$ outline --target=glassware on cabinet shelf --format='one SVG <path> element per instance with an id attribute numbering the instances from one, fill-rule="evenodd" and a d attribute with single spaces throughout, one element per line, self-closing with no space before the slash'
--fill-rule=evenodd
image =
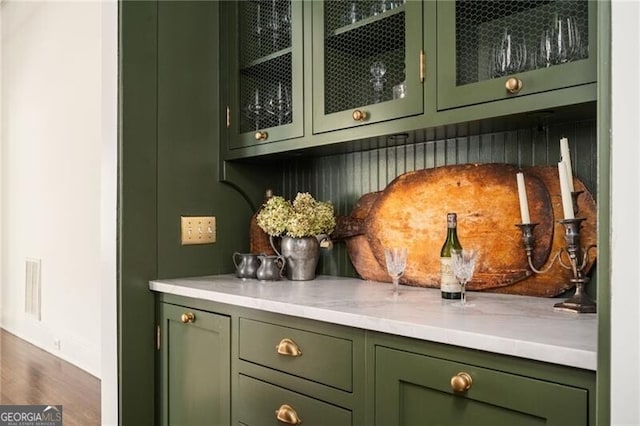
<path id="1" fill-rule="evenodd" d="M 393 99 L 402 99 L 406 97 L 406 81 L 403 81 L 397 85 L 393 86 L 392 90 L 393 94 Z"/>
<path id="2" fill-rule="evenodd" d="M 524 71 L 527 67 L 528 60 L 526 43 L 523 35 L 521 31 L 515 31 L 505 28 L 498 37 L 492 49 L 491 57 L 492 71 L 492 77 L 499 77 Z"/>
<path id="3" fill-rule="evenodd" d="M 537 57 L 537 65 L 540 67 L 548 67 L 552 65 L 560 64 L 580 59 L 585 56 L 584 46 L 581 39 L 579 27 L 575 16 L 564 16 L 559 14 L 555 14 L 552 20 L 550 27 L 544 30 L 541 36 L 539 44 L 539 49 Z"/>
<path id="4" fill-rule="evenodd" d="M 261 126 L 261 122 L 263 114 L 264 108 L 261 102 L 260 97 L 260 92 L 257 87 L 253 93 L 251 102 L 247 105 L 246 110 L 246 114 L 248 118 L 252 121 L 253 125 L 253 130 L 260 130 Z"/>
<path id="5" fill-rule="evenodd" d="M 380 61 L 377 61 L 372 64 L 370 68 L 370 72 L 373 78 L 369 81 L 373 84 L 373 103 L 378 103 L 383 100 L 384 84 L 387 80 L 383 77 L 386 73 L 386 67 L 384 63 Z"/>
<path id="6" fill-rule="evenodd" d="M 283 30 L 285 32 L 290 36 L 291 34 L 291 25 L 292 21 L 291 6 L 291 0 L 286 2 L 286 10 L 282 18 Z"/>
<path id="7" fill-rule="evenodd" d="M 265 106 L 265 111 L 275 117 L 277 125 L 282 125 L 291 122 L 290 118 L 291 114 L 291 99 L 289 86 L 280 82 L 278 82 L 274 93 Z"/>
<path id="8" fill-rule="evenodd" d="M 385 12 L 391 10 L 404 4 L 404 0 L 377 0 L 371 7 L 371 16 L 376 16 Z"/>
<path id="9" fill-rule="evenodd" d="M 270 17 L 268 21 L 268 27 L 270 31 L 273 45 L 273 51 L 278 50 L 280 37 L 281 37 L 282 25 L 281 19 L 279 14 L 277 0 L 272 0 L 271 5 L 271 10 Z"/>
<path id="10" fill-rule="evenodd" d="M 264 30 L 262 22 L 262 6 L 260 1 L 255 4 L 255 24 L 252 29 L 253 30 L 253 34 L 257 43 L 258 51 L 261 51 L 262 47 L 262 43 L 263 35 Z"/>
<path id="11" fill-rule="evenodd" d="M 347 11 L 344 16 L 343 23 L 345 25 L 354 24 L 363 18 L 361 7 L 361 3 L 358 1 L 352 1 L 349 5 Z"/>

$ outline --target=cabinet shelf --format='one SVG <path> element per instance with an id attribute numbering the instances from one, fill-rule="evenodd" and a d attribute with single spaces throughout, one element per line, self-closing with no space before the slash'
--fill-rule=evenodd
<path id="1" fill-rule="evenodd" d="M 253 63 L 251 66 L 244 67 L 240 69 L 240 73 L 242 76 L 260 80 L 273 82 L 280 81 L 291 81 L 291 66 L 292 60 L 291 53 L 291 49 L 285 49 L 276 53 Z"/>
<path id="2" fill-rule="evenodd" d="M 241 65 L 241 72 L 250 72 L 250 68 L 265 66 L 269 64 L 270 62 L 279 60 L 292 52 L 291 46 L 287 48 L 277 51 L 265 56 L 261 57 L 257 59 Z"/>
<path id="3" fill-rule="evenodd" d="M 405 23 L 404 15 L 405 9 L 405 5 L 401 5 L 391 10 L 372 17 L 365 18 L 349 25 L 340 27 L 330 32 L 327 37 L 327 47 L 338 50 L 352 53 L 359 52 L 360 56 L 369 56 L 392 50 L 398 49 L 403 47 L 403 37 L 385 37 L 384 34 L 389 32 L 399 34 L 404 33 Z M 353 49 L 353 46 L 359 46 L 359 49 Z"/>

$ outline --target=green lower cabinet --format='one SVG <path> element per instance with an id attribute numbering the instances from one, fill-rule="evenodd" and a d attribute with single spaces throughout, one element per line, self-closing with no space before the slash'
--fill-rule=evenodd
<path id="1" fill-rule="evenodd" d="M 506 426 L 548 425 L 553 426 L 595 426 L 596 372 L 348 327 L 218 303 L 162 294 L 158 306 L 161 330 L 160 373 L 162 386 L 159 392 L 161 424 L 167 426 L 232 425 L 270 425 L 293 424 L 330 426 L 425 426 L 477 425 Z"/>
<path id="2" fill-rule="evenodd" d="M 161 320 L 161 375 L 162 379 L 161 416 L 163 425 L 182 426 L 215 425 L 229 425 L 231 412 L 230 389 L 231 368 L 230 363 L 230 317 L 165 303 L 159 303 L 159 316 Z"/>
<path id="3" fill-rule="evenodd" d="M 239 378 L 238 391 L 239 396 L 238 409 L 240 424 L 251 425 L 266 425 L 301 424 L 311 426 L 315 425 L 322 426 L 328 425 L 335 426 L 352 425 L 352 417 L 350 411 L 327 403 L 241 374 Z"/>
<path id="4" fill-rule="evenodd" d="M 385 347 L 377 346 L 375 350 L 375 425 L 381 426 L 394 425 L 468 425 L 517 426 L 538 425 L 576 426 L 588 424 L 588 390 L 461 363 Z M 452 390 L 452 377 L 465 372 L 471 379 L 470 386 L 467 391 L 456 392 Z"/>

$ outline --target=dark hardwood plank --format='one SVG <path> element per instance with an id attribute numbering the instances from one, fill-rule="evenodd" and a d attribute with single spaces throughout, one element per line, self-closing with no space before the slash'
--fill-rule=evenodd
<path id="1" fill-rule="evenodd" d="M 68 426 L 87 426 L 100 424 L 100 380 L 92 375 L 69 363 L 27 342 L 0 328 L 0 405 L 63 405 L 63 425 Z"/>

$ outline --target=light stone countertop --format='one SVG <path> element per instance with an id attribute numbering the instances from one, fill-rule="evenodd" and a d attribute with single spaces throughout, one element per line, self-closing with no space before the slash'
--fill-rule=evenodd
<path id="1" fill-rule="evenodd" d="M 206 300 L 403 336 L 595 371 L 597 363 L 597 314 L 579 314 L 555 311 L 552 305 L 560 300 L 532 297 L 472 292 L 468 292 L 468 301 L 475 306 L 462 308 L 440 298 L 440 290 L 400 286 L 400 295 L 394 299 L 390 284 L 348 278 L 321 276 L 312 281 L 297 282 L 293 281 L 261 282 L 254 280 L 241 280 L 232 275 L 210 276 L 150 281 L 150 289 L 154 291 Z"/>

